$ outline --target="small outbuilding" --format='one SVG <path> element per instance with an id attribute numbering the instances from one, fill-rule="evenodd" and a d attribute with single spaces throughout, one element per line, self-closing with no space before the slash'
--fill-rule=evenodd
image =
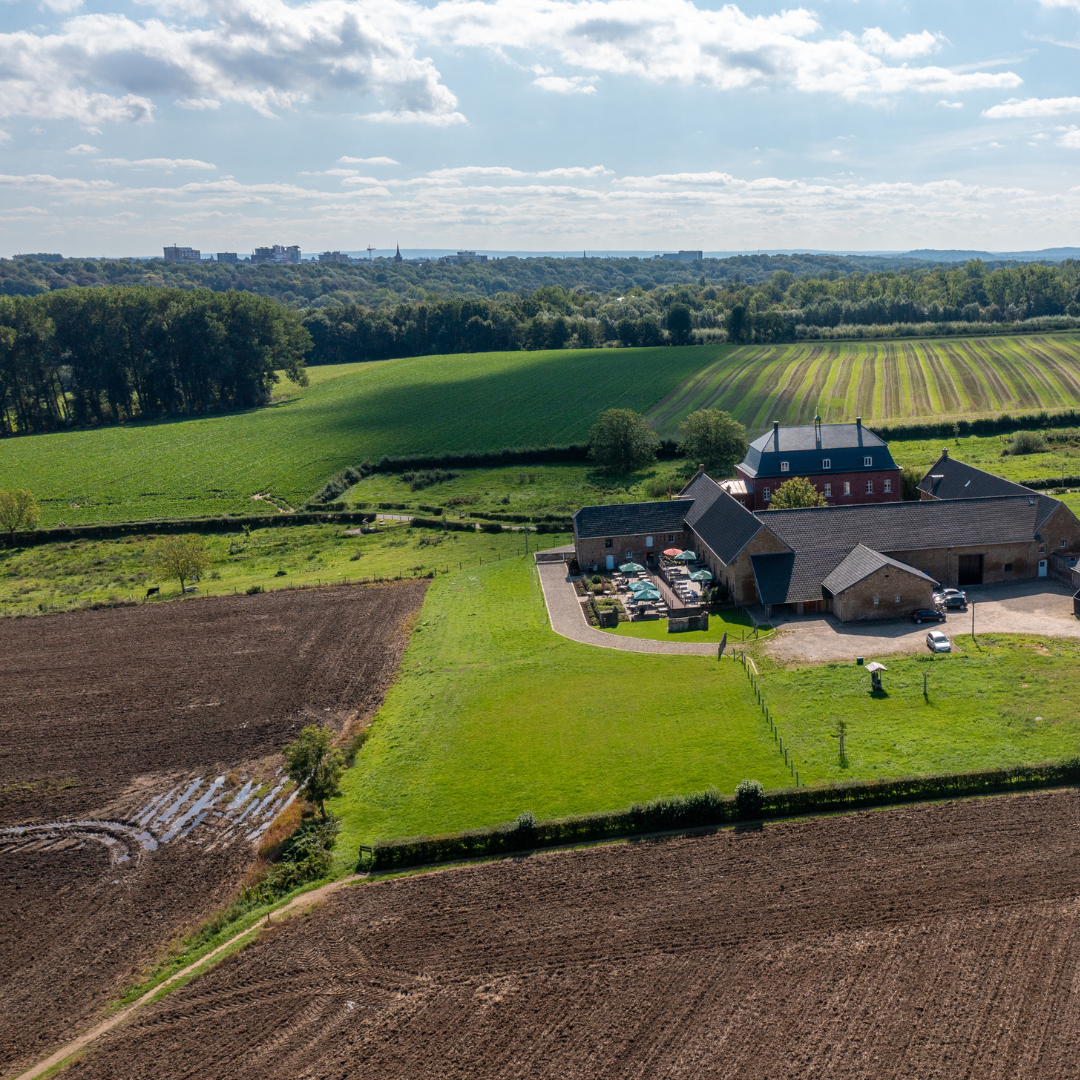
<path id="1" fill-rule="evenodd" d="M 933 593 L 939 582 L 919 570 L 859 543 L 821 583 L 823 595 L 831 601 L 831 612 L 844 622 L 903 616 L 914 610 L 933 606 Z"/>

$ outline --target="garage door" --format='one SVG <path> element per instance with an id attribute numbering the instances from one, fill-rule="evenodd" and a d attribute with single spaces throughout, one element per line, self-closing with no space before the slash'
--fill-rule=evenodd
<path id="1" fill-rule="evenodd" d="M 958 576 L 958 586 L 962 588 L 968 586 L 981 585 L 983 581 L 983 563 L 984 557 L 981 553 L 977 555 L 959 555 Z"/>

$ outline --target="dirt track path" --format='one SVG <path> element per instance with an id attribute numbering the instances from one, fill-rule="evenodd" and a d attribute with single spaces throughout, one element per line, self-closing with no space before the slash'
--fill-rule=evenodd
<path id="1" fill-rule="evenodd" d="M 135 1012 L 155 999 L 163 990 L 195 973 L 224 951 L 246 938 L 257 934 L 264 923 L 258 923 L 231 938 L 210 952 L 174 974 L 148 991 L 134 1002 L 94 1026 L 82 1035 L 62 1046 L 49 1057 L 16 1076 L 12 1080 L 33 1080 L 85 1048 L 110 1031 L 128 1020 Z M 333 891 L 360 879 L 361 875 L 351 875 L 301 895 L 271 914 L 280 917 L 294 915 L 320 901 Z"/>
<path id="2" fill-rule="evenodd" d="M 573 587 L 568 580 L 565 563 L 538 563 L 537 567 L 552 629 L 560 635 L 582 643 L 608 648 L 643 653 L 656 653 L 716 656 L 717 643 L 681 643 L 622 637 L 605 633 L 588 625 Z"/>

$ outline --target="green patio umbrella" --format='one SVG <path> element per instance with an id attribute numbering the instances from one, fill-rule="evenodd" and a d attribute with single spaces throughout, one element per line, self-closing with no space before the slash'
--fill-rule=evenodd
<path id="1" fill-rule="evenodd" d="M 624 573 L 638 573 L 645 572 L 645 567 L 642 566 L 634 562 L 629 562 L 619 566 L 619 570 Z"/>
<path id="2" fill-rule="evenodd" d="M 701 569 L 690 574 L 690 580 L 697 582 L 707 582 L 713 580 L 713 576 L 712 572 L 706 569 Z"/>
<path id="3" fill-rule="evenodd" d="M 674 557 L 676 561 L 687 562 L 685 563 L 696 562 L 698 558 L 696 552 L 685 550 Z"/>
<path id="4" fill-rule="evenodd" d="M 653 588 L 645 589 L 635 592 L 634 599 L 638 601 L 656 601 L 661 599 L 661 594 Z"/>
<path id="5" fill-rule="evenodd" d="M 629 583 L 629 589 L 636 592 L 646 589 L 650 589 L 655 591 L 655 585 L 649 581 L 636 581 Z"/>

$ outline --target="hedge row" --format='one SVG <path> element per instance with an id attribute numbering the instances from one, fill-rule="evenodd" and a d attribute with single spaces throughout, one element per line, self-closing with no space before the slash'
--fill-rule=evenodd
<path id="1" fill-rule="evenodd" d="M 494 856 L 530 849 L 605 840 L 654 832 L 714 826 L 739 820 L 734 799 L 712 790 L 681 797 L 661 798 L 623 810 L 538 822 L 526 813 L 516 822 L 453 834 L 378 842 L 371 848 L 370 869 L 385 870 L 472 858 Z M 781 789 L 765 792 L 760 818 L 776 818 L 854 809 L 891 803 L 952 798 L 1080 783 L 1080 757 L 1065 761 L 958 773 L 906 777 L 890 780 L 851 781 L 824 786 Z"/>
<path id="2" fill-rule="evenodd" d="M 924 422 L 887 425 L 873 425 L 873 431 L 886 441 L 926 438 L 949 438 L 976 435 L 981 436 L 1007 434 L 1020 430 L 1031 430 L 1041 428 L 1071 426 L 1080 423 L 1080 410 L 1065 410 L 1052 413 L 1044 410 L 1033 415 L 1014 417 L 1007 413 L 994 417 L 966 420 Z"/>
<path id="3" fill-rule="evenodd" d="M 410 527 L 436 529 L 445 529 L 449 531 L 466 531 L 473 532 L 478 530 L 489 533 L 501 533 L 504 528 L 503 524 L 496 522 L 485 522 L 481 523 L 461 521 L 450 518 L 437 518 L 414 516 L 410 522 Z M 572 531 L 572 522 L 542 522 L 536 525 L 534 531 L 539 534 L 567 532 Z"/>
<path id="4" fill-rule="evenodd" d="M 1022 480 L 1018 482 L 1031 490 L 1041 490 L 1058 488 L 1063 486 L 1070 487 L 1080 485 L 1080 476 L 1074 475 L 1065 475 L 1064 477 L 1058 476 L 1054 477 Z"/>
<path id="5" fill-rule="evenodd" d="M 15 533 L 15 545 L 25 547 L 83 539 L 107 539 L 133 535 L 156 534 L 219 533 L 238 532 L 245 526 L 252 528 L 282 527 L 332 523 L 361 524 L 375 519 L 374 513 L 359 511 L 318 512 L 301 511 L 289 514 L 229 516 L 181 519 L 149 519 L 141 521 L 64 526 Z"/>

